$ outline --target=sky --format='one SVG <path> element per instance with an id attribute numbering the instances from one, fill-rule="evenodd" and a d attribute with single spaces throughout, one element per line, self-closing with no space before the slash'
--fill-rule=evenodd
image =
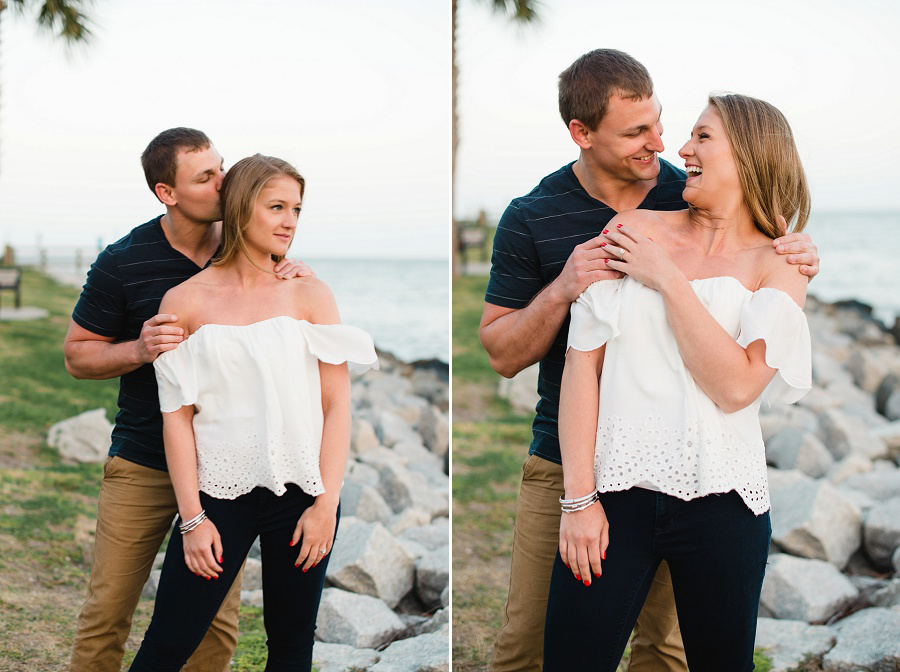
<path id="1" fill-rule="evenodd" d="M 616 2 L 589 0 L 545 0 L 539 5 L 540 23 L 519 28 L 474 0 L 459 0 L 457 50 L 459 69 L 460 144 L 456 172 L 455 204 L 459 218 L 474 218 L 482 208 L 495 223 L 511 199 L 529 192 L 543 176 L 578 157 L 577 151 L 557 110 L 557 75 L 581 55 L 596 48 L 616 48 L 631 54 L 648 68 L 663 108 L 665 159 L 684 167 L 677 154 L 712 90 L 731 91 L 761 98 L 777 106 L 791 123 L 811 186 L 814 212 L 900 210 L 900 162 L 900 90 L 897 85 L 900 68 L 900 4 L 894 0 L 862 0 L 850 3 L 843 0 L 719 0 Z"/>
<path id="2" fill-rule="evenodd" d="M 0 34 L 0 244 L 58 246 L 108 244 L 164 210 L 145 184 L 139 154 L 159 131 L 179 125 L 204 129 L 229 164 L 257 152 L 287 159 L 306 177 L 307 187 L 300 227 L 290 255 L 297 258 L 449 258 L 450 113 L 450 1 L 387 0 L 271 1 L 250 3 L 233 0 L 154 0 L 98 0 L 90 5 L 94 35 L 91 44 L 68 53 L 59 42 L 37 32 L 33 18 L 4 11 Z"/>

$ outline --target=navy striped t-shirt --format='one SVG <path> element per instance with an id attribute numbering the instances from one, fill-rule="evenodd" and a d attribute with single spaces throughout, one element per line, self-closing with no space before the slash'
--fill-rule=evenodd
<path id="1" fill-rule="evenodd" d="M 115 342 L 137 340 L 144 322 L 157 314 L 164 293 L 203 269 L 170 245 L 163 232 L 160 216 L 135 228 L 120 240 L 108 246 L 92 265 L 82 292 L 73 312 L 73 319 L 79 326 L 98 335 L 115 338 Z M 145 364 L 137 369 L 121 376 L 117 415 L 109 454 L 155 469 L 166 470 L 162 431 L 162 423 L 154 368 L 152 364 Z"/>
<path id="2" fill-rule="evenodd" d="M 574 247 L 598 235 L 617 212 L 587 193 L 573 172 L 572 162 L 546 177 L 527 195 L 512 201 L 501 218 L 495 235 L 490 278 L 485 297 L 487 303 L 520 310 L 560 274 Z M 561 379 L 564 365 L 569 322 L 568 315 L 548 352 L 540 362 L 538 386 L 539 400 L 533 425 L 533 440 L 529 452 L 559 464 L 561 460 L 558 436 L 558 413 Z M 660 158 L 660 171 L 657 184 L 638 207 L 644 209 L 672 211 L 688 207 L 682 198 L 686 174 Z"/>

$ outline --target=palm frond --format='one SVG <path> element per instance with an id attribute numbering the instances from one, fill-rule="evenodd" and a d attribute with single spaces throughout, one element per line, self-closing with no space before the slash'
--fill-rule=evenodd
<path id="1" fill-rule="evenodd" d="M 532 23 L 538 21 L 540 3 L 535 0 L 490 0 L 490 5 L 495 13 L 500 14 L 520 23 Z"/>
<path id="2" fill-rule="evenodd" d="M 55 36 L 64 39 L 68 44 L 85 43 L 92 37 L 89 18 L 83 10 L 85 6 L 89 4 L 89 0 L 44 0 L 38 3 L 31 0 L 11 0 L 12 8 L 20 14 L 37 7 L 37 24 L 40 29 L 51 33 Z"/>

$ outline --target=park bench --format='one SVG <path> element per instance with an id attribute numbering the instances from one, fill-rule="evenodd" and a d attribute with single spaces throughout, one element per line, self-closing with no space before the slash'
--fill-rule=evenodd
<path id="1" fill-rule="evenodd" d="M 10 290 L 15 292 L 15 308 L 21 308 L 21 278 L 22 272 L 20 268 L 16 267 L 0 267 L 0 293 L 4 290 Z"/>

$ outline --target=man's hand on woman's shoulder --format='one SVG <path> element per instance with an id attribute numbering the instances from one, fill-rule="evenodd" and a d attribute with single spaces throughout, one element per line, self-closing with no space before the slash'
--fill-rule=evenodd
<path id="1" fill-rule="evenodd" d="M 778 254 L 787 255 L 787 260 L 789 264 L 799 265 L 799 272 L 811 279 L 819 273 L 819 258 L 816 246 L 809 235 L 805 233 L 791 233 L 773 240 L 773 247 Z M 782 230 L 786 230 L 787 226 L 783 217 L 778 215 L 777 220 Z"/>
<path id="2" fill-rule="evenodd" d="M 273 270 L 278 278 L 283 279 L 289 279 L 309 277 L 317 277 L 312 268 L 303 261 L 285 258 L 276 264 Z"/>

